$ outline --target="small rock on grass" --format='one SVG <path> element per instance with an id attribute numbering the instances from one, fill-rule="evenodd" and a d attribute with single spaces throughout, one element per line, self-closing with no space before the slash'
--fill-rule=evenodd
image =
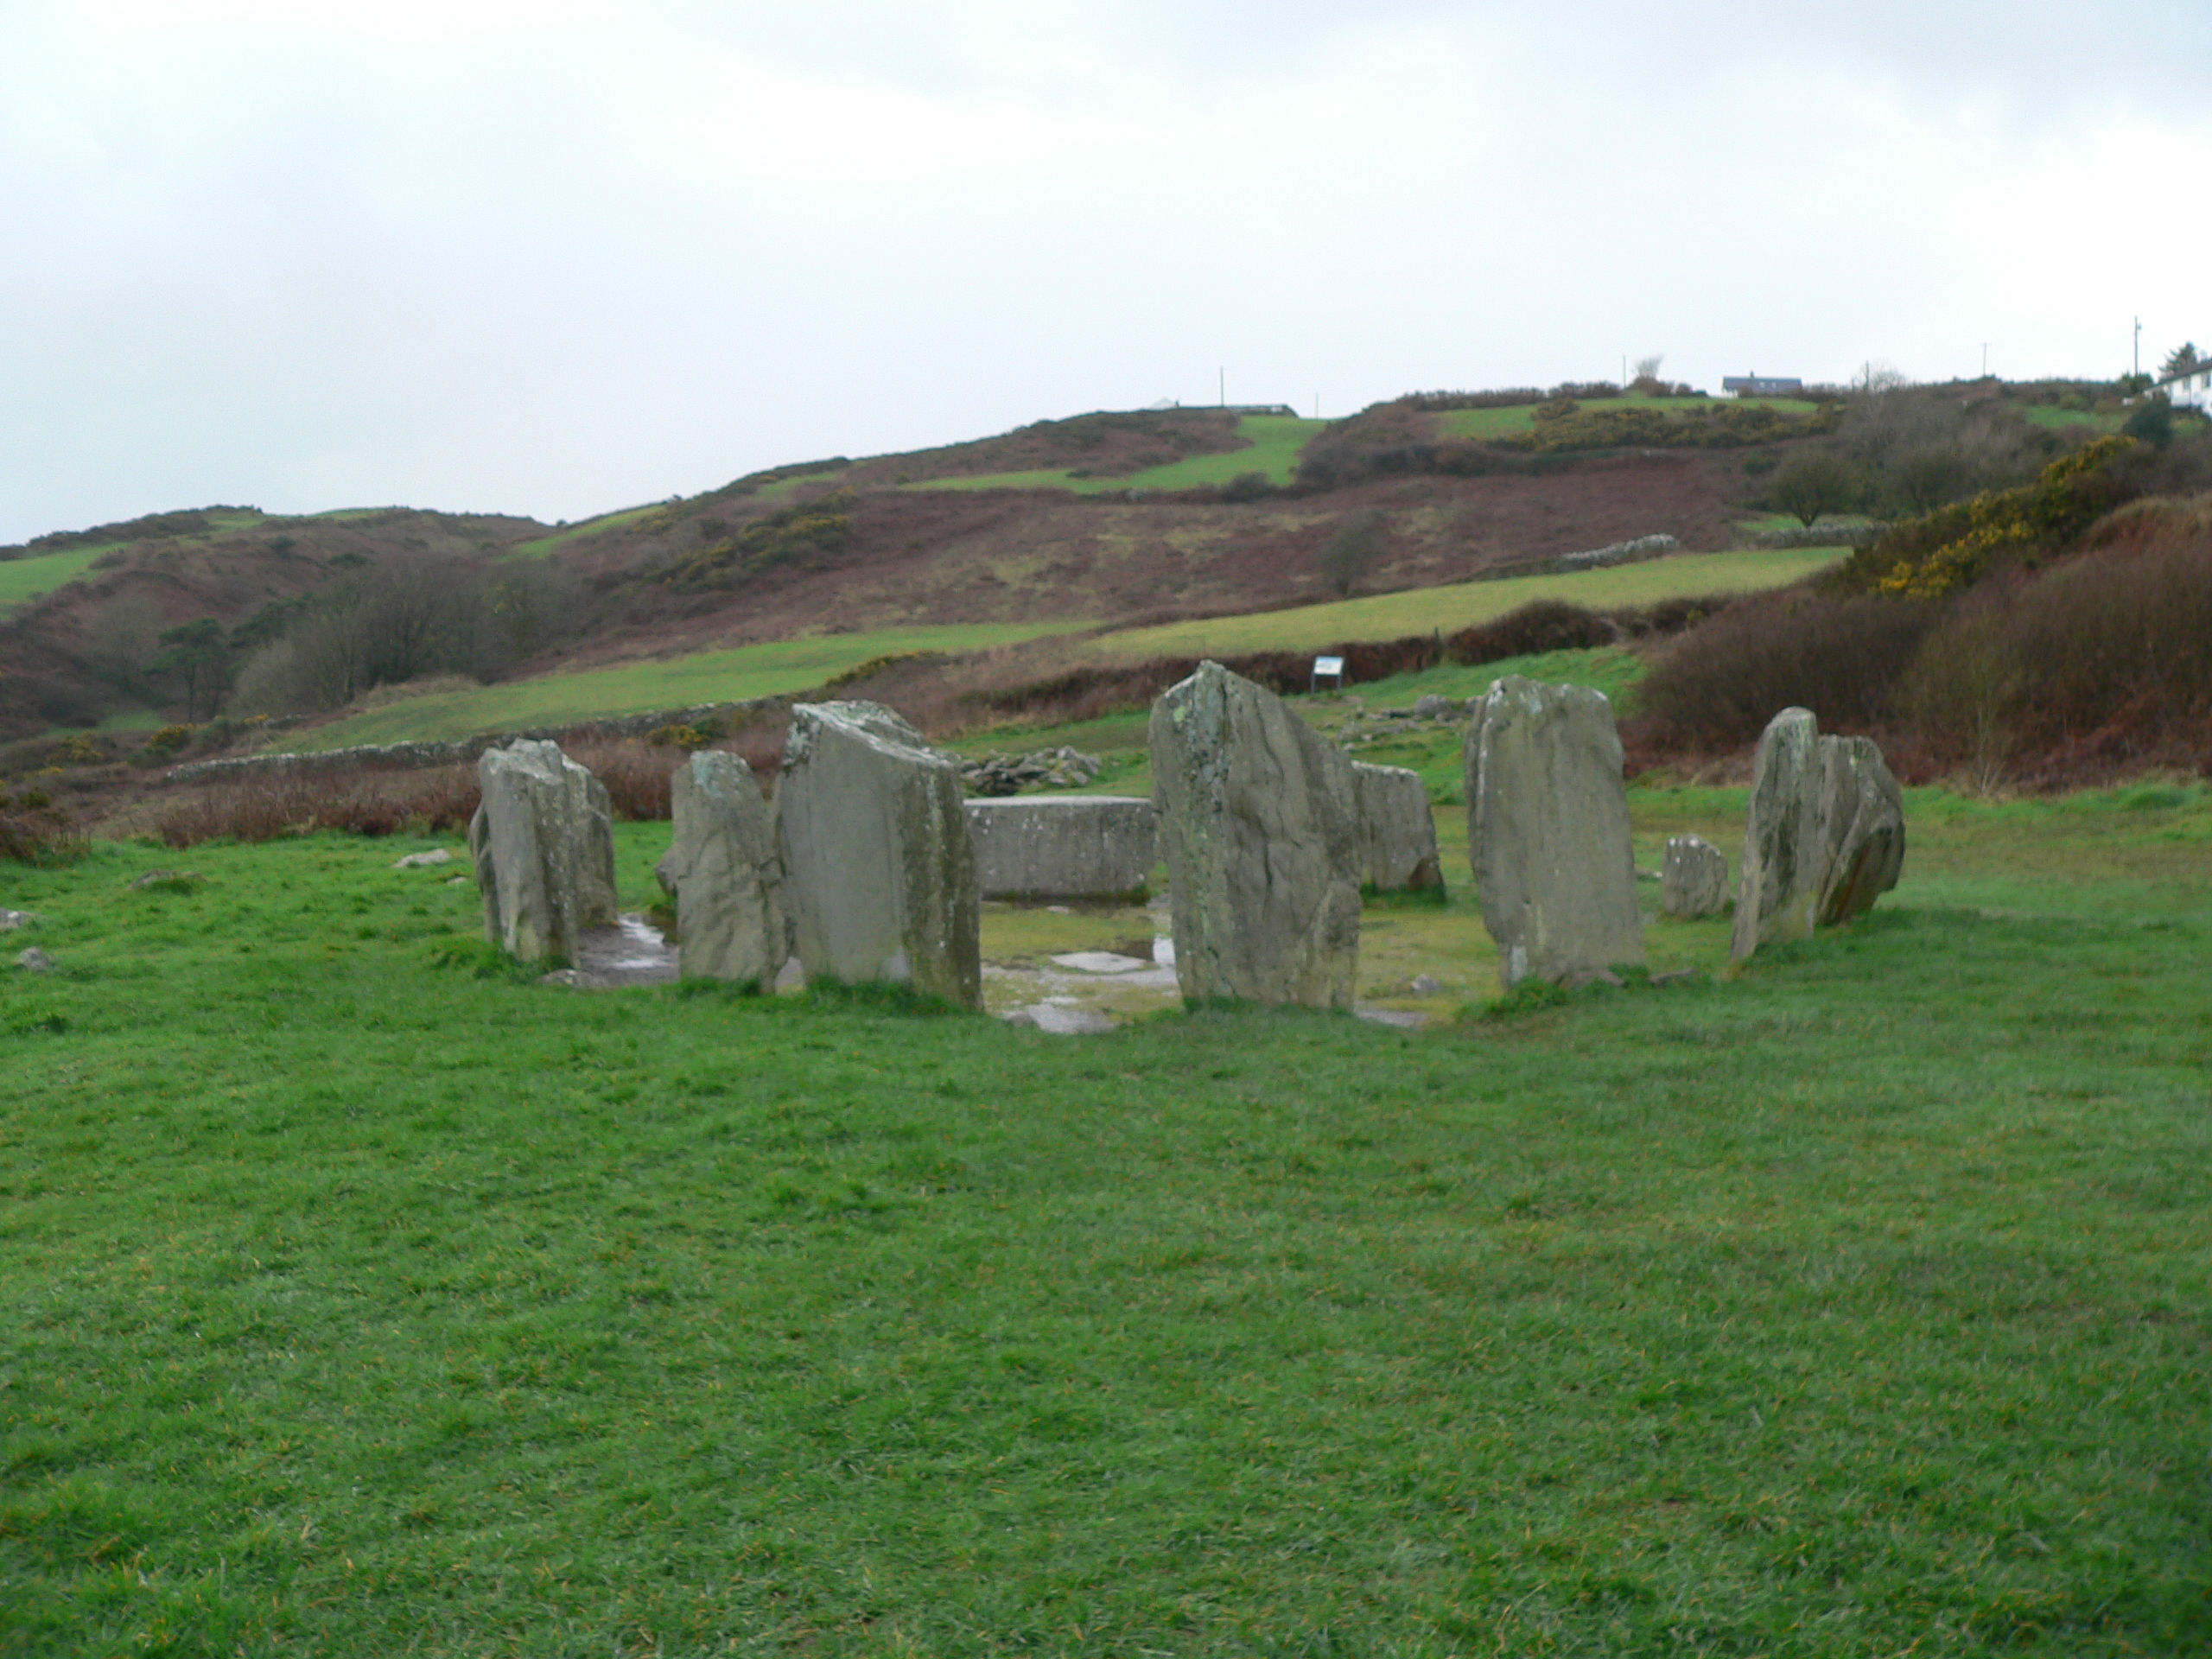
<path id="1" fill-rule="evenodd" d="M 157 887 L 179 889 L 205 881 L 205 878 L 197 872 L 163 869 L 148 872 L 130 883 L 131 890 L 143 890 Z"/>
<path id="2" fill-rule="evenodd" d="M 41 918 L 32 912 L 0 908 L 0 931 L 9 931 L 38 924 Z"/>
<path id="3" fill-rule="evenodd" d="M 16 957 L 17 965 L 32 973 L 44 973 L 51 971 L 54 964 L 51 958 L 43 950 L 33 946 L 22 951 Z"/>
<path id="4" fill-rule="evenodd" d="M 1422 974 L 1412 978 L 1408 985 L 1409 993 L 1417 995 L 1432 995 L 1439 994 L 1442 988 L 1440 982 L 1432 976 Z"/>
<path id="5" fill-rule="evenodd" d="M 454 875 L 446 880 L 445 885 L 451 886 L 470 885 L 473 878 L 467 875 Z"/>
<path id="6" fill-rule="evenodd" d="M 404 856 L 394 861 L 391 868 L 395 869 L 408 869 L 436 867 L 451 862 L 454 855 L 449 849 L 440 848 Z"/>

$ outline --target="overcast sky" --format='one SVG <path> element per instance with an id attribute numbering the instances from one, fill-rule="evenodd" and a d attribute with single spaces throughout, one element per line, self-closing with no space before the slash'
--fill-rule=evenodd
<path id="1" fill-rule="evenodd" d="M 568 518 L 711 487 L 760 466 L 978 437 L 1042 417 L 1217 394 L 1338 416 L 1404 391 L 1618 377 L 1624 359 L 1663 353 L 1666 374 L 1708 387 L 1746 369 L 1840 380 L 1872 358 L 1931 380 L 1993 372 L 2107 376 L 2127 368 L 2137 314 L 2146 366 L 2186 337 L 2212 346 L 2211 7 L 2205 1 L 1505 5 L 1427 0 L 897 0 L 897 3 L 498 3 L 492 0 L 130 0 L 0 3 L 0 543 L 161 508 L 227 502 L 288 512 L 391 503 Z"/>

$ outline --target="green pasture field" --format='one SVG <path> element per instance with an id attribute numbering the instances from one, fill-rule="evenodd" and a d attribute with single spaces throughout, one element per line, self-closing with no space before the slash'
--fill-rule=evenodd
<path id="1" fill-rule="evenodd" d="M 2009 406 L 2031 423 L 2050 429 L 2087 425 L 2105 431 L 2119 431 L 2126 418 L 2125 415 L 2101 415 L 2093 411 L 2067 410 L 2056 405 L 2013 404 Z"/>
<path id="2" fill-rule="evenodd" d="M 801 486 L 826 483 L 838 477 L 847 469 L 841 467 L 792 475 L 763 486 L 753 493 L 756 499 L 766 501 L 780 501 L 785 499 Z"/>
<path id="3" fill-rule="evenodd" d="M 1083 626 L 1078 621 L 1053 623 L 925 626 L 813 637 L 741 646 L 399 699 L 300 734 L 297 748 L 314 750 L 401 741 L 450 738 L 482 732 L 771 696 L 816 687 L 831 677 L 876 657 L 920 651 L 974 651 Z"/>
<path id="4" fill-rule="evenodd" d="M 904 486 L 913 489 L 1067 489 L 1081 494 L 1141 489 L 1166 493 L 1225 484 L 1248 474 L 1259 473 L 1277 486 L 1289 483 L 1299 455 L 1305 446 L 1332 423 L 1325 421 L 1284 416 L 1249 416 L 1239 418 L 1238 434 L 1250 441 L 1248 448 L 1231 452 L 1195 456 L 1119 478 L 1077 477 L 1065 469 L 1046 469 L 968 477 L 931 479 Z"/>
<path id="5" fill-rule="evenodd" d="M 1530 430 L 1534 424 L 1534 404 L 1499 408 L 1453 410 L 1441 412 L 1438 417 L 1440 434 L 1448 437 L 1490 441 L 1515 436 Z M 1752 404 L 1789 414 L 1810 414 L 1820 406 L 1810 400 L 1784 398 L 1753 399 L 1699 397 L 1662 397 L 1630 393 L 1583 404 L 1586 409 L 1647 408 L 1680 411 Z"/>
<path id="6" fill-rule="evenodd" d="M 1754 591 L 1797 582 L 1842 560 L 1849 549 L 1813 548 L 1678 555 L 1605 569 L 1459 583 L 1265 613 L 1162 625 L 1099 635 L 1084 647 L 1092 654 L 1121 661 L 1166 655 L 1236 654 L 1267 650 L 1316 648 L 1348 641 L 1391 639 L 1440 630 L 1449 632 L 1493 619 L 1535 599 L 1561 599 L 1597 609 L 1643 604 L 1674 597 Z"/>
<path id="7" fill-rule="evenodd" d="M 78 578 L 98 559 L 120 543 L 112 543 L 0 562 L 0 615 Z"/>
<path id="8" fill-rule="evenodd" d="M 504 557 L 543 558 L 577 537 L 609 530 L 652 512 L 659 504 L 651 504 L 612 512 L 556 531 L 551 534 L 516 543 Z"/>
<path id="9" fill-rule="evenodd" d="M 1450 664 L 1359 684 L 1347 690 L 1290 696 L 1288 703 L 1319 730 L 1337 737 L 1354 711 L 1408 708 L 1425 693 L 1463 699 L 1483 695 L 1495 679 L 1516 674 L 1541 682 L 1587 685 L 1605 693 L 1618 710 L 1632 709 L 1632 688 L 1645 670 L 1643 659 L 1624 647 L 1530 654 L 1471 667 Z M 1086 789 L 1090 792 L 1149 796 L 1152 785 L 1147 745 L 1149 711 L 1137 710 L 1049 727 L 1003 725 L 945 741 L 944 748 L 973 756 L 1069 746 L 1099 758 L 1102 770 Z M 1434 804 L 1457 804 L 1462 792 L 1463 724 L 1445 722 L 1360 744 L 1352 751 L 1363 761 L 1407 767 L 1421 773 Z"/>
<path id="10" fill-rule="evenodd" d="M 2212 796 L 2157 785 L 2096 797 L 1994 805 L 1914 791 L 1906 883 L 1868 918 L 1723 976 L 1533 999 L 1412 1034 L 1326 1014 L 1226 1009 L 1162 1015 L 1102 1038 L 1058 1039 L 875 995 L 555 990 L 501 967 L 480 943 L 474 887 L 390 864 L 427 842 L 329 836 L 183 852 L 108 842 L 61 870 L 0 867 L 0 904 L 37 911 L 50 975 L 0 968 L 0 1649 L 10 1654 L 1283 1654 L 2171 1655 L 2212 1648 L 2204 1515 L 2212 1501 Z M 1370 906 L 1364 954 L 1412 967 L 1432 948 L 1489 954 L 1463 884 L 1446 906 Z M 1640 862 L 1682 827 L 1731 842 L 1742 791 L 1631 792 Z M 1726 923 L 1654 925 L 1653 967 L 1721 961 Z M 667 825 L 617 827 L 624 899 L 643 903 Z M 194 870 L 202 882 L 133 891 L 156 868 Z"/>

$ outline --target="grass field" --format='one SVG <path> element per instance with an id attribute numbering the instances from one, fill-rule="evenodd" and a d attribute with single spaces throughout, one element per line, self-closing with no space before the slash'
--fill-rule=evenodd
<path id="1" fill-rule="evenodd" d="M 610 530 L 638 518 L 654 510 L 656 504 L 648 505 L 605 514 L 559 530 L 551 534 L 516 543 L 504 556 L 534 558 L 543 557 L 578 537 Z"/>
<path id="2" fill-rule="evenodd" d="M 808 689 L 874 657 L 918 651 L 972 651 L 1082 626 L 1078 622 L 914 626 L 765 643 L 399 699 L 301 734 L 297 747 L 321 749 L 408 740 L 438 739 L 625 714 L 765 696 Z"/>
<path id="3" fill-rule="evenodd" d="M 1488 441 L 1518 435 L 1534 426 L 1533 404 L 1499 408 L 1446 410 L 1438 416 L 1440 433 L 1450 437 Z M 1662 397 L 1631 393 L 1584 404 L 1585 409 L 1648 408 L 1680 411 L 1752 404 L 1789 414 L 1809 414 L 1819 407 L 1811 401 L 1783 398 L 1761 399 Z"/>
<path id="4" fill-rule="evenodd" d="M 474 890 L 389 863 L 423 843 L 330 838 L 174 852 L 105 844 L 73 868 L 0 874 L 0 902 L 41 912 L 50 976 L 0 969 L 0 1649 L 13 1654 L 1273 1654 L 2179 1655 L 2212 1648 L 2206 1556 L 2212 1028 L 2212 796 L 2154 785 L 2063 802 L 1986 805 L 1915 791 L 1906 884 L 1859 925 L 1758 959 L 1739 979 L 1605 991 L 1410 1035 L 1325 1015 L 1210 1011 L 1067 1040 L 870 997 L 556 992 L 499 970 L 477 941 Z M 1727 836 L 1741 792 L 1632 795 L 1641 859 L 1678 828 Z M 1445 911 L 1369 910 L 1369 954 L 1395 953 L 1405 925 L 1479 935 L 1463 887 Z M 1654 928 L 1654 963 L 1718 961 L 1725 923 Z M 620 881 L 639 904 L 668 827 L 620 826 Z M 134 876 L 183 864 L 204 883 L 134 892 Z"/>
<path id="5" fill-rule="evenodd" d="M 1461 583 L 1242 616 L 1171 624 L 1100 635 L 1086 647 L 1093 654 L 1125 661 L 1158 655 L 1245 652 L 1273 649 L 1303 649 L 1357 640 L 1379 640 L 1462 628 L 1494 618 L 1537 598 L 1560 599 L 1596 608 L 1644 604 L 1669 597 L 1750 591 L 1786 585 L 1840 561 L 1849 549 L 1781 550 L 1681 555 L 1601 570 Z"/>
<path id="6" fill-rule="evenodd" d="M 1275 486 L 1288 484 L 1302 448 L 1332 423 L 1324 421 L 1283 416 L 1249 416 L 1239 418 L 1238 433 L 1251 442 L 1249 448 L 1231 452 L 1196 456 L 1118 478 L 1081 478 L 1060 468 L 968 477 L 931 479 L 906 486 L 916 489 L 1067 489 L 1081 494 L 1134 489 L 1167 492 L 1222 485 L 1247 474 L 1260 473 Z"/>
<path id="7" fill-rule="evenodd" d="M 2010 405 L 2030 423 L 2050 429 L 2086 425 L 2105 431 L 2119 431 L 2126 418 L 2125 415 L 2100 415 L 2091 410 L 2071 410 L 2054 405 L 2015 404 Z"/>
<path id="8" fill-rule="evenodd" d="M 83 574 L 96 560 L 119 544 L 107 544 L 0 562 L 0 616 L 27 601 L 67 583 Z"/>

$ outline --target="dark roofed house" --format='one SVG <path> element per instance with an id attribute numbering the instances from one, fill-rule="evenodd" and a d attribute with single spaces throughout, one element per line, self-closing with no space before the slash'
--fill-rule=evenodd
<path id="1" fill-rule="evenodd" d="M 1794 397 L 1802 391 L 1802 381 L 1799 378 L 1763 377 L 1754 373 L 1741 377 L 1726 377 L 1722 383 L 1724 391 L 1741 397 Z"/>

